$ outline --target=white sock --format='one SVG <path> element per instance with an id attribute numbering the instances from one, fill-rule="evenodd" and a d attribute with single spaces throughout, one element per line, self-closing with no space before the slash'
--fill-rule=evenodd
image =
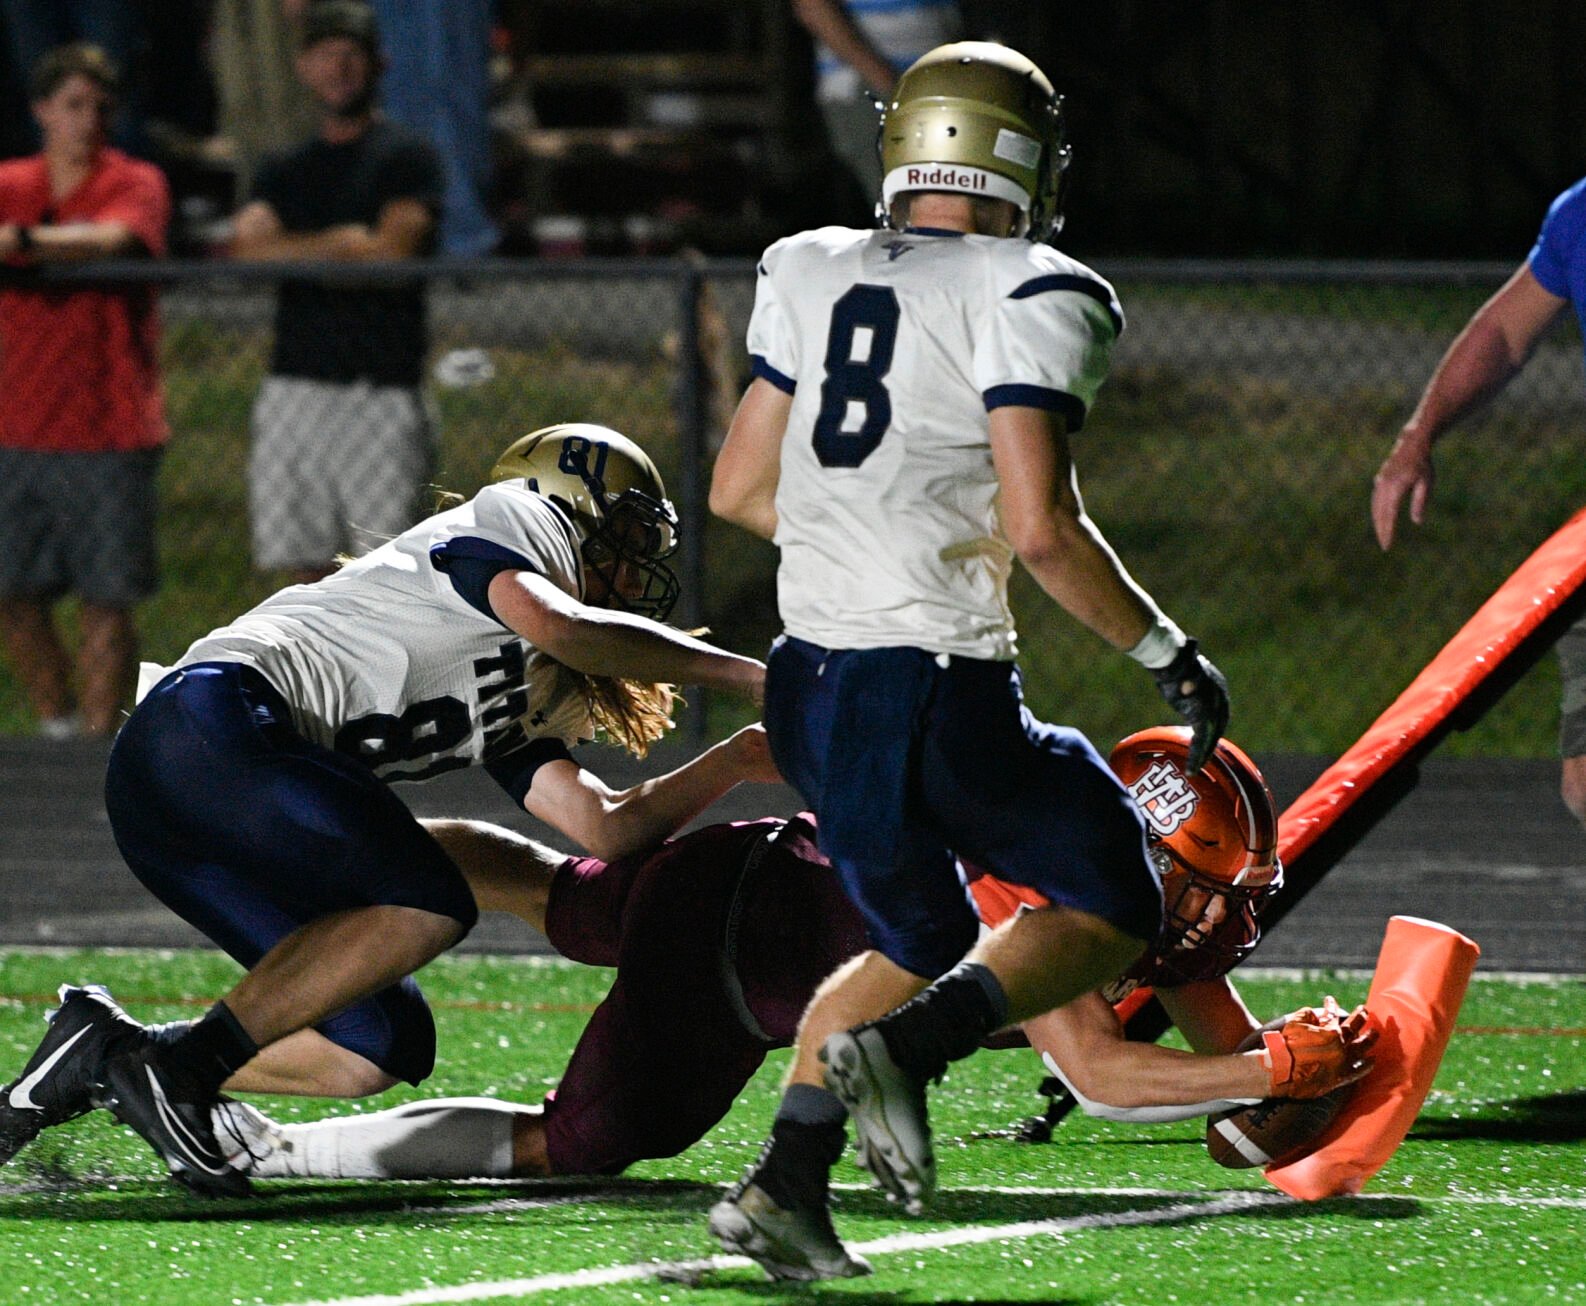
<path id="1" fill-rule="evenodd" d="M 334 1117 L 306 1124 L 277 1124 L 274 1145 L 250 1169 L 255 1177 L 378 1178 L 395 1179 L 509 1177 L 512 1173 L 514 1118 L 535 1109 L 483 1097 L 425 1100 L 374 1113 Z"/>

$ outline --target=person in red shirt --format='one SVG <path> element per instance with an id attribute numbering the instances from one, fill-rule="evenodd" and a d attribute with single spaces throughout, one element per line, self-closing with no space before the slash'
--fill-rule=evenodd
<path id="1" fill-rule="evenodd" d="M 156 589 L 155 478 L 167 431 L 158 361 L 159 328 L 155 291 L 146 285 L 60 290 L 10 276 L 0 287 L 0 519 L 7 524 L 8 548 L 0 553 L 0 632 L 10 664 L 48 737 L 111 734 L 133 684 L 138 657 L 132 607 Z M 10 268 L 165 253 L 171 199 L 163 173 L 104 144 L 117 89 L 116 67 L 98 47 L 76 43 L 50 50 L 33 69 L 29 98 L 44 141 L 41 154 L 0 164 L 0 259 Z M 53 615 L 55 604 L 70 593 L 79 597 L 81 637 L 75 675 Z"/>

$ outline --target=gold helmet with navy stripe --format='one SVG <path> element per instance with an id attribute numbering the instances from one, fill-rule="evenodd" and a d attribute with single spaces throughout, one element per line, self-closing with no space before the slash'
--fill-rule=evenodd
<path id="1" fill-rule="evenodd" d="M 578 532 L 583 563 L 604 581 L 612 604 L 664 621 L 679 597 L 680 583 L 665 561 L 677 548 L 678 520 L 655 464 L 635 442 L 611 428 L 589 423 L 560 423 L 531 432 L 514 442 L 498 459 L 488 478 L 494 483 L 522 477 L 530 490 L 549 499 L 570 518 Z"/>
<path id="2" fill-rule="evenodd" d="M 882 211 L 889 214 L 894 198 L 911 191 L 947 191 L 1012 202 L 1023 216 L 1015 232 L 1033 241 L 1044 240 L 1060 229 L 1063 180 L 1072 154 L 1067 143 L 1062 100 L 1040 68 L 1019 52 L 993 42 L 964 41 L 940 46 L 921 57 L 903 73 L 881 119 Z"/>

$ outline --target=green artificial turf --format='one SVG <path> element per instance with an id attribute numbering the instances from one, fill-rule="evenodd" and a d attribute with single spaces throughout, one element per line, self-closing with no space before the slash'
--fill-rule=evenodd
<path id="1" fill-rule="evenodd" d="M 1476 977 L 1431 1097 L 1409 1138 L 1361 1197 L 1305 1206 L 1280 1197 L 1256 1172 L 1220 1170 L 1207 1158 L 1197 1122 L 1143 1127 L 1068 1118 L 1048 1145 L 1014 1142 L 1010 1127 L 1039 1108 L 1040 1067 L 1028 1052 L 983 1053 L 961 1065 L 932 1093 L 943 1193 L 924 1218 L 897 1215 L 846 1158 L 838 1167 L 837 1228 L 876 1263 L 874 1278 L 801 1290 L 773 1287 L 753 1268 L 715 1264 L 703 1212 L 754 1154 L 770 1120 L 784 1054 L 775 1054 L 722 1126 L 681 1157 L 643 1164 L 621 1180 L 443 1184 L 261 1181 L 251 1201 L 206 1204 L 172 1187 L 141 1143 L 98 1113 L 43 1135 L 0 1174 L 0 1302 L 242 1303 L 503 1301 L 752 1303 L 791 1298 L 820 1302 L 1565 1302 L 1586 1300 L 1586 1262 L 1578 1248 L 1586 1193 L 1586 983 Z M 442 1062 L 425 1091 L 392 1091 L 370 1108 L 429 1094 L 494 1094 L 534 1102 L 550 1087 L 610 972 L 527 959 L 457 958 L 439 960 L 421 978 L 437 1010 Z M 228 985 L 236 968 L 209 952 L 0 952 L 0 1063 L 8 1077 L 32 1050 L 56 983 L 102 980 L 143 1020 L 192 1016 Z M 1241 987 L 1256 1012 L 1269 1015 L 1332 992 L 1347 1004 L 1365 995 L 1362 975 L 1250 976 Z M 284 1119 L 315 1119 L 347 1104 L 275 1098 L 259 1104 Z"/>

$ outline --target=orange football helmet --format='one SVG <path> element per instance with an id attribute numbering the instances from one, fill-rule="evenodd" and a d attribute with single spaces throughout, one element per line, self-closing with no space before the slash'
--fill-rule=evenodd
<path id="1" fill-rule="evenodd" d="M 1222 739 L 1200 772 L 1191 776 L 1186 767 L 1192 732 L 1184 727 L 1156 727 L 1131 734 L 1113 749 L 1109 761 L 1147 819 L 1152 856 L 1162 879 L 1165 904 L 1162 929 L 1156 942 L 1127 975 L 1140 983 L 1160 987 L 1220 977 L 1250 954 L 1260 940 L 1260 911 L 1267 898 L 1282 884 L 1282 869 L 1276 853 L 1277 819 L 1274 800 L 1258 768 L 1238 746 Z"/>

